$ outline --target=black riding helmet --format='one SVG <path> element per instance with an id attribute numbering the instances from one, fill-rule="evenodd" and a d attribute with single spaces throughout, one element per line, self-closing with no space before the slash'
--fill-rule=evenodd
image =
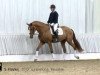
<path id="1" fill-rule="evenodd" d="M 57 7 L 53 4 L 49 7 L 51 8 L 55 8 Z"/>

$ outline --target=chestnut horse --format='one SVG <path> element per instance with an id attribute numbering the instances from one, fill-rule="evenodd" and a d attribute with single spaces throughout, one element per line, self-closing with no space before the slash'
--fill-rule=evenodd
<path id="1" fill-rule="evenodd" d="M 49 24 L 46 24 L 42 22 L 36 21 L 33 22 L 29 24 L 27 24 L 28 26 L 28 30 L 30 31 L 29 35 L 30 33 L 30 38 L 33 38 L 33 36 L 36 30 L 39 34 L 38 37 L 40 41 L 40 42 L 36 50 L 36 58 L 34 59 L 37 59 L 39 50 L 46 42 L 49 46 L 51 54 L 52 52 L 53 54 L 53 50 L 52 46 L 53 40 L 52 42 L 53 38 L 50 30 L 50 28 Z M 65 44 L 67 42 L 69 42 L 67 43 L 73 47 L 75 51 L 82 52 L 83 50 L 80 45 L 75 36 L 75 34 L 73 30 L 65 26 L 59 26 L 61 27 L 63 31 L 63 35 L 59 35 L 58 38 L 59 38 L 59 42 L 61 42 L 61 45 L 63 49 L 63 52 L 66 53 L 66 49 Z M 74 57 L 78 58 L 80 57 L 76 56 Z"/>

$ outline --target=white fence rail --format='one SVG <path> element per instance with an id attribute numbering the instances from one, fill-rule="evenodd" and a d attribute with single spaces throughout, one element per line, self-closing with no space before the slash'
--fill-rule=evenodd
<path id="1" fill-rule="evenodd" d="M 8 35 L 8 34 L 6 35 L 0 35 L 0 55 L 20 55 L 27 54 L 25 55 L 35 54 L 36 48 L 39 43 L 39 41 L 37 37 L 37 35 L 35 35 L 33 39 L 30 39 L 28 35 L 10 35 L 12 34 Z M 76 36 L 82 47 L 85 51 L 87 53 L 99 53 L 100 51 L 100 35 L 86 34 L 82 35 L 82 34 L 80 35 L 76 35 Z M 54 44 L 53 45 L 54 53 L 62 53 L 62 49 L 60 43 L 56 44 L 58 43 Z M 48 45 L 47 44 L 43 46 L 40 50 L 40 54 L 48 54 L 50 53 Z M 74 51 L 72 47 L 71 47 L 66 43 L 67 52 L 69 53 L 73 53 L 73 51 Z"/>

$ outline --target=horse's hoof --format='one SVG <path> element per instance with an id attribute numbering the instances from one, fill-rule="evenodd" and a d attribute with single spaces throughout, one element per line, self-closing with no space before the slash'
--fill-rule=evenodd
<path id="1" fill-rule="evenodd" d="M 34 59 L 34 61 L 37 61 L 37 59 Z"/>
<path id="2" fill-rule="evenodd" d="M 52 59 L 52 61 L 55 61 L 55 59 Z"/>
<path id="3" fill-rule="evenodd" d="M 76 59 L 80 59 L 79 56 L 75 56 Z"/>
<path id="4" fill-rule="evenodd" d="M 66 58 L 64 58 L 64 60 L 65 62 Z"/>

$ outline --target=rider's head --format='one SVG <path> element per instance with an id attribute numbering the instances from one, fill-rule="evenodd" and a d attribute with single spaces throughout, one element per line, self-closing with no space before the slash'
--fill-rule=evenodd
<path id="1" fill-rule="evenodd" d="M 56 6 L 53 4 L 50 6 L 50 8 L 52 12 L 55 11 Z"/>

